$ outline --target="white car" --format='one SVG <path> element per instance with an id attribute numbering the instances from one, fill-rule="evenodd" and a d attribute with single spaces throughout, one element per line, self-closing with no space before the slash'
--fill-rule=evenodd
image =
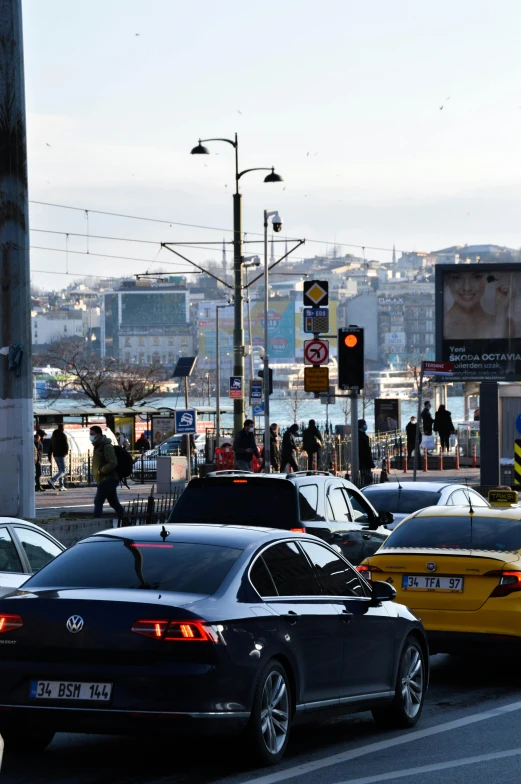
<path id="1" fill-rule="evenodd" d="M 405 481 L 369 485 L 362 489 L 363 494 L 368 498 L 377 511 L 384 510 L 392 512 L 394 516 L 394 522 L 386 527 L 391 530 L 407 516 L 412 513 L 426 507 L 439 505 L 460 506 L 469 506 L 469 500 L 473 507 L 490 507 L 489 502 L 473 489 L 463 484 L 457 483 L 417 481 L 419 482 Z"/>
<path id="2" fill-rule="evenodd" d="M 0 597 L 20 587 L 27 579 L 66 549 L 60 542 L 48 534 L 38 526 L 20 519 L 5 517 L 0 517 Z"/>

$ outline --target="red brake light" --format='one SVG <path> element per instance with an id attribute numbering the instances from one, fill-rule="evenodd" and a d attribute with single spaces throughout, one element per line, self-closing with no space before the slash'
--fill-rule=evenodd
<path id="1" fill-rule="evenodd" d="M 356 567 L 356 570 L 368 581 L 372 581 L 372 572 L 382 572 L 382 569 L 373 565 L 361 564 Z"/>
<path id="2" fill-rule="evenodd" d="M 216 631 L 210 626 L 205 625 L 202 621 L 170 621 L 166 619 L 139 619 L 132 626 L 131 631 L 146 637 L 168 641 L 182 641 L 186 640 L 193 641 L 219 642 L 219 637 Z"/>
<path id="3" fill-rule="evenodd" d="M 495 570 L 487 572 L 482 576 L 486 577 L 500 577 L 499 584 L 494 589 L 490 595 L 490 597 L 501 597 L 506 596 L 512 593 L 521 591 L 521 571 L 510 571 Z"/>
<path id="4" fill-rule="evenodd" d="M 23 626 L 23 621 L 21 616 L 12 614 L 2 614 L 0 617 L 0 633 L 11 631 L 19 628 Z"/>
<path id="5" fill-rule="evenodd" d="M 290 531 L 296 533 L 306 533 L 306 528 L 300 527 L 294 527 L 296 528 L 291 528 Z"/>
<path id="6" fill-rule="evenodd" d="M 129 546 L 136 548 L 166 548 L 173 549 L 173 545 L 164 543 L 133 543 Z"/>
<path id="7" fill-rule="evenodd" d="M 232 483 L 247 483 L 248 480 L 244 479 L 236 479 L 232 480 Z"/>

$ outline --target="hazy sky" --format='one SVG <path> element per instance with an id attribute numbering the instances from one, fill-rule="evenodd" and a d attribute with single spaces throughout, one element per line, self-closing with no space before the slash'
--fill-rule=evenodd
<path id="1" fill-rule="evenodd" d="M 231 0 L 23 0 L 30 195 L 33 200 L 217 227 L 211 231 L 114 218 L 31 205 L 31 228 L 52 230 L 164 241 L 220 241 L 232 224 L 233 149 L 215 142 L 211 156 L 189 156 L 198 138 L 239 135 L 241 168 L 274 165 L 284 178 L 284 185 L 264 185 L 261 171 L 243 178 L 244 226 L 248 232 L 262 232 L 262 209 L 280 209 L 284 219 L 283 235 L 326 241 L 305 245 L 305 256 L 323 253 L 336 242 L 359 246 L 341 249 L 361 253 L 361 246 L 428 251 L 454 244 L 489 242 L 519 247 L 521 220 L 521 59 L 519 52 L 521 5 L 517 0 L 443 0 L 433 4 L 414 0 L 283 0 L 258 2 Z M 149 267 L 144 261 L 119 261 L 69 254 L 68 271 L 103 275 L 140 272 Z M 158 246 L 89 239 L 89 251 L 151 260 L 157 256 Z M 66 253 L 32 250 L 32 269 L 65 271 Z M 65 236 L 33 232 L 31 245 L 65 250 Z M 37 284 L 62 286 L 67 278 L 34 273 Z M 87 239 L 69 236 L 69 250 L 86 251 Z M 390 260 L 390 251 L 366 251 L 368 257 Z M 201 263 L 213 253 L 194 250 L 193 258 Z M 175 260 L 163 249 L 158 264 Z"/>

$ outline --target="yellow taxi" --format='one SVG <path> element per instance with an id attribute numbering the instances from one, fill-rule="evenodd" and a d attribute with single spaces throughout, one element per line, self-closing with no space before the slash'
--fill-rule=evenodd
<path id="1" fill-rule="evenodd" d="M 405 604 L 421 619 L 428 634 L 431 653 L 447 652 L 453 653 L 470 646 L 488 646 L 499 643 L 514 645 L 521 642 L 521 509 L 496 509 L 469 505 L 468 507 L 434 506 L 423 509 L 405 518 L 386 540 L 375 554 L 364 561 L 357 569 L 366 579 L 390 583 L 396 590 L 396 601 Z"/>

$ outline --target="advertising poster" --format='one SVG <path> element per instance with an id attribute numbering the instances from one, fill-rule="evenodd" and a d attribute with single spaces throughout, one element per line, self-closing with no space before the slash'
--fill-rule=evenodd
<path id="1" fill-rule="evenodd" d="M 381 433 L 395 431 L 400 429 L 400 403 L 399 399 L 376 398 L 374 402 L 375 404 L 375 433 Z"/>
<path id="2" fill-rule="evenodd" d="M 439 265 L 436 269 L 436 344 L 438 361 L 454 362 L 454 378 L 461 380 L 488 381 L 521 381 L 521 270 L 517 264 L 475 264 Z"/>
<path id="3" fill-rule="evenodd" d="M 175 417 L 158 417 L 154 416 L 152 419 L 153 427 L 153 442 L 152 447 L 157 446 L 171 436 L 175 434 Z"/>
<path id="4" fill-rule="evenodd" d="M 115 432 L 119 432 L 125 437 L 130 445 L 130 449 L 134 449 L 134 421 L 133 417 L 114 417 L 115 427 Z"/>

